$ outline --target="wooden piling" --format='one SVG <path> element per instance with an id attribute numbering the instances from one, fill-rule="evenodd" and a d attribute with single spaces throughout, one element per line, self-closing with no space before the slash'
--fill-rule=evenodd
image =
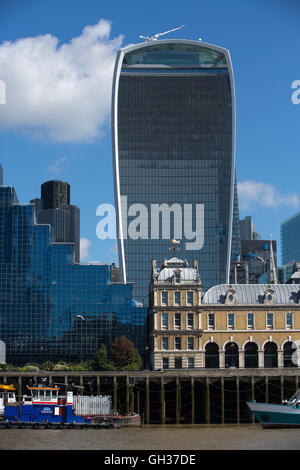
<path id="1" fill-rule="evenodd" d="M 224 424 L 225 420 L 225 410 L 224 393 L 224 377 L 221 377 L 221 423 Z"/>
<path id="2" fill-rule="evenodd" d="M 147 375 L 146 380 L 146 407 L 145 405 L 146 411 L 146 424 L 150 424 L 150 401 L 149 384 L 149 378 Z"/>
<path id="3" fill-rule="evenodd" d="M 180 387 L 180 382 L 178 377 L 176 377 L 176 424 L 179 424 L 180 422 Z"/>
<path id="4" fill-rule="evenodd" d="M 113 378 L 113 407 L 114 411 L 117 411 L 117 406 L 118 408 L 117 401 L 117 378 L 115 375 Z"/>
<path id="5" fill-rule="evenodd" d="M 136 413 L 139 414 L 140 414 L 140 392 L 141 391 L 137 390 L 137 399 L 136 404 L 137 402 L 136 409 Z"/>
<path id="6" fill-rule="evenodd" d="M 254 401 L 255 399 L 255 381 L 253 375 L 251 378 L 251 401 Z M 254 425 L 255 422 L 255 417 L 253 413 L 251 413 L 251 420 Z"/>
<path id="7" fill-rule="evenodd" d="M 237 424 L 240 424 L 240 384 L 239 377 L 236 377 L 236 406 L 237 420 Z"/>
<path id="8" fill-rule="evenodd" d="M 206 424 L 210 424 L 210 390 L 209 381 L 209 377 L 206 377 Z"/>
<path id="9" fill-rule="evenodd" d="M 22 398 L 22 378 L 20 375 L 18 378 L 18 400 L 21 404 Z"/>
<path id="10" fill-rule="evenodd" d="M 195 422 L 195 401 L 194 384 L 194 377 L 191 377 L 191 423 L 194 424 Z"/>
<path id="11" fill-rule="evenodd" d="M 129 378 L 130 377 L 126 376 L 126 414 L 130 413 L 129 412 L 130 402 L 130 397 L 129 382 Z"/>
<path id="12" fill-rule="evenodd" d="M 164 381 L 162 377 L 161 380 L 161 414 L 161 424 L 165 424 L 165 398 Z"/>

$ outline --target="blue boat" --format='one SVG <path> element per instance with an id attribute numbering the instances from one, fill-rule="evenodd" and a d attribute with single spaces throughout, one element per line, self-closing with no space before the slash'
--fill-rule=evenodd
<path id="1" fill-rule="evenodd" d="M 257 420 L 262 426 L 263 428 L 292 427 L 300 427 L 300 388 L 295 393 L 289 400 L 285 400 L 280 404 L 258 403 L 256 401 L 250 402 L 246 402 L 251 411 L 254 415 Z"/>

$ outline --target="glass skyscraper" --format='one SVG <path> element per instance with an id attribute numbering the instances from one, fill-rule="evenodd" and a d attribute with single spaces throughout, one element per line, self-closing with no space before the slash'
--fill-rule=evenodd
<path id="1" fill-rule="evenodd" d="M 53 229 L 50 225 L 35 224 L 34 204 L 19 204 L 14 188 L 0 185 L 0 340 L 4 342 L 6 347 L 6 362 L 21 364 L 31 361 L 59 360 L 76 361 L 93 359 L 96 351 L 104 343 L 108 348 L 114 338 L 124 335 L 133 342 L 143 355 L 145 351 L 146 337 L 146 309 L 138 307 L 132 300 L 132 285 L 112 281 L 114 265 L 78 264 L 74 262 L 74 243 L 55 243 Z"/>
<path id="2" fill-rule="evenodd" d="M 134 282 L 134 297 L 148 305 L 148 288 L 151 271 L 151 260 L 155 258 L 159 263 L 169 256 L 170 241 L 174 238 L 180 242 L 179 257 L 187 259 L 190 265 L 197 258 L 204 289 L 229 281 L 231 253 L 239 249 L 238 209 L 235 176 L 235 95 L 232 68 L 229 52 L 223 48 L 197 41 L 185 40 L 157 40 L 120 49 L 116 60 L 113 85 L 112 116 L 114 175 L 120 269 L 123 281 Z"/>
<path id="3" fill-rule="evenodd" d="M 281 223 L 280 227 L 281 231 L 281 264 L 284 265 L 289 264 L 300 261 L 300 211 L 294 215 Z"/>

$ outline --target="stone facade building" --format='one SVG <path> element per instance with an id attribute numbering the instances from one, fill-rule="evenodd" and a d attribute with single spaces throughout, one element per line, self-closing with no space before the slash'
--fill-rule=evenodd
<path id="1" fill-rule="evenodd" d="M 232 367 L 245 368 L 296 367 L 300 364 L 298 351 L 300 343 L 300 289 L 298 284 L 225 284 L 214 286 L 203 294 L 201 284 L 196 262 L 192 268 L 176 257 L 164 262 L 161 268 L 157 269 L 155 260 L 152 266 L 152 279 L 150 285 L 150 303 L 148 323 L 149 337 L 150 367 L 155 370 L 170 368 L 219 368 Z"/>
<path id="2" fill-rule="evenodd" d="M 149 312 L 148 322 L 149 334 L 150 367 L 155 370 L 167 368 L 184 368 L 201 367 L 201 308 L 202 286 L 198 271 L 197 260 L 194 261 L 193 267 L 189 267 L 188 262 L 175 257 L 165 260 L 161 268 L 157 270 L 156 261 L 152 261 L 152 277 L 150 285 Z"/>

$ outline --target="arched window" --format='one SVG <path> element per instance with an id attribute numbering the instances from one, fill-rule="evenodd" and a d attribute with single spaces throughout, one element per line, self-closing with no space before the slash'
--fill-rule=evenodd
<path id="1" fill-rule="evenodd" d="M 297 345 L 293 342 L 287 342 L 286 344 L 285 342 L 283 349 L 284 367 L 296 367 L 298 366 L 297 355 L 296 350 L 297 352 Z"/>
<path id="2" fill-rule="evenodd" d="M 239 349 L 237 344 L 233 342 L 227 343 L 227 344 L 225 348 L 225 367 L 239 367 Z"/>
<path id="3" fill-rule="evenodd" d="M 219 368 L 219 348 L 217 344 L 212 342 L 211 342 L 206 345 L 205 352 L 205 367 L 208 368 Z"/>
<path id="4" fill-rule="evenodd" d="M 264 367 L 267 368 L 278 367 L 278 350 L 277 345 L 273 342 L 268 342 L 265 344 L 264 351 Z"/>
<path id="5" fill-rule="evenodd" d="M 258 345 L 253 342 L 248 342 L 245 346 L 245 353 L 244 357 L 245 363 L 245 368 L 257 368 L 258 366 Z"/>

